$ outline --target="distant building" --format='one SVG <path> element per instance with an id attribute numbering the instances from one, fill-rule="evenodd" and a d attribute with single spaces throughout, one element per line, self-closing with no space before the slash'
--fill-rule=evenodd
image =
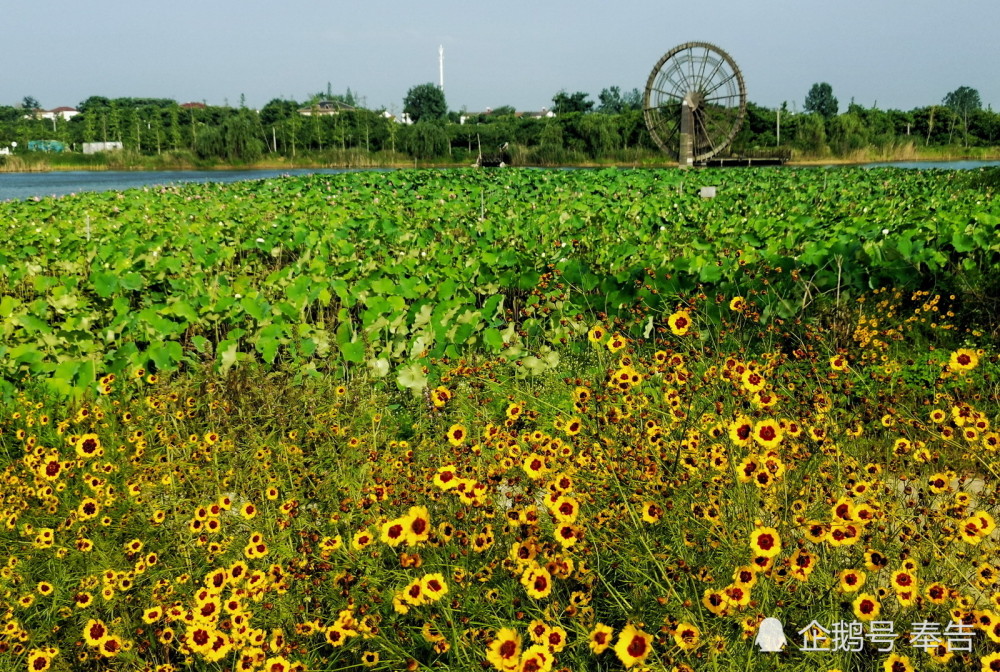
<path id="1" fill-rule="evenodd" d="M 355 111 L 356 108 L 345 103 L 338 101 L 323 100 L 318 102 L 313 105 L 301 108 L 298 111 L 300 115 L 307 116 L 321 116 L 336 115 L 345 112 Z"/>
<path id="2" fill-rule="evenodd" d="M 80 113 L 76 108 L 62 106 L 46 111 L 41 111 L 38 115 L 40 118 L 53 120 L 58 118 L 63 120 L 68 121 Z"/>
<path id="3" fill-rule="evenodd" d="M 188 103 L 183 103 L 178 106 L 184 109 L 204 109 L 207 107 L 205 103 L 195 102 L 186 102 Z"/>
<path id="4" fill-rule="evenodd" d="M 82 150 L 84 154 L 94 154 L 100 152 L 121 151 L 123 148 L 123 143 L 116 141 L 114 142 L 93 142 L 83 143 Z"/>

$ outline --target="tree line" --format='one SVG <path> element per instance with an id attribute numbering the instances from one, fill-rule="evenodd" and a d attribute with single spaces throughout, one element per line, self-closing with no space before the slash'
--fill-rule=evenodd
<path id="1" fill-rule="evenodd" d="M 345 153 L 385 160 L 415 159 L 465 162 L 507 143 L 515 163 L 549 165 L 608 160 L 631 161 L 661 157 L 644 124 L 641 92 L 608 86 L 593 101 L 588 93 L 559 91 L 552 97 L 552 116 L 520 114 L 510 105 L 475 113 L 449 111 L 442 92 L 433 83 L 411 87 L 402 107 L 408 123 L 400 123 L 382 110 L 364 109 L 354 94 L 317 94 L 305 102 L 275 98 L 256 111 L 244 106 L 181 105 L 170 99 L 91 97 L 77 105 L 78 114 L 69 120 L 40 118 L 33 109 L 38 103 L 29 97 L 21 107 L 0 106 L 0 148 L 16 143 L 21 152 L 31 140 L 54 140 L 77 152 L 87 142 L 120 142 L 126 150 L 141 155 L 167 155 L 202 162 L 254 163 L 269 156 L 334 161 L 343 160 Z M 941 103 L 905 111 L 861 106 L 852 101 L 842 114 L 828 84 L 816 84 L 806 97 L 803 111 L 767 108 L 748 101 L 746 119 L 731 148 L 734 154 L 781 148 L 812 156 L 848 156 L 859 150 L 891 151 L 894 147 L 994 147 L 1000 144 L 1000 114 L 981 107 L 977 91 L 963 86 L 945 96 Z M 323 103 L 333 103 L 337 113 L 321 114 Z"/>

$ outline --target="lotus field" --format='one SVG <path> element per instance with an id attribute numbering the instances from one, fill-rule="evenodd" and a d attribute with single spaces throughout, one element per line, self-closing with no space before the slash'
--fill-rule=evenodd
<path id="1" fill-rule="evenodd" d="M 221 671 L 448 670 L 456 671 L 1000 670 L 999 429 L 1000 202 L 994 189 L 958 172 L 842 169 L 507 171 L 358 172 L 219 185 L 187 185 L 0 203 L 0 671 Z M 716 198 L 700 198 L 702 186 L 717 186 Z"/>

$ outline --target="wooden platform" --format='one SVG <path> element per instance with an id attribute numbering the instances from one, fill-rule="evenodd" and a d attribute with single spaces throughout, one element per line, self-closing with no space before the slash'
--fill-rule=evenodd
<path id="1" fill-rule="evenodd" d="M 696 165 L 714 167 L 759 166 L 765 166 L 782 165 L 791 159 L 791 150 L 787 148 L 773 148 L 769 149 L 750 150 L 735 156 L 714 157 L 706 161 L 700 162 Z"/>
<path id="2" fill-rule="evenodd" d="M 716 167 L 758 166 L 765 166 L 782 165 L 789 160 L 783 157 L 725 157 L 723 158 L 713 158 L 698 164 L 699 166 Z"/>

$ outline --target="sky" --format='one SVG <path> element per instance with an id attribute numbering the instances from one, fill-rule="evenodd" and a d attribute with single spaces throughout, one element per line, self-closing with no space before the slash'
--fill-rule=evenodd
<path id="1" fill-rule="evenodd" d="M 812 83 L 828 82 L 844 111 L 851 100 L 866 107 L 907 110 L 941 102 L 945 95 L 963 85 L 978 89 L 984 105 L 1000 111 L 1000 0 L 699 0 L 468 0 L 380 1 L 336 0 L 129 0 L 4 0 L 0 28 L 0 105 L 14 105 L 30 94 L 46 109 L 76 105 L 90 96 L 168 98 L 237 106 L 244 95 L 247 106 L 259 108 L 273 98 L 303 100 L 330 87 L 336 94 L 351 89 L 369 108 L 399 111 L 410 86 L 439 80 L 438 46 L 444 46 L 444 89 L 449 108 L 474 112 L 509 104 L 523 111 L 550 107 L 557 91 L 587 92 L 594 101 L 604 87 L 642 88 L 658 58 L 682 42 L 701 41 L 714 43 L 730 54 L 743 72 L 749 100 L 764 106 L 800 110 Z"/>

